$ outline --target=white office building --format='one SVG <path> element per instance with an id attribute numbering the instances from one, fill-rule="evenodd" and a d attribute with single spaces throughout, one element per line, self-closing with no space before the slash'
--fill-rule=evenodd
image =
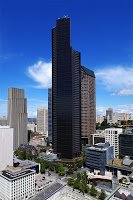
<path id="1" fill-rule="evenodd" d="M 48 109 L 44 107 L 40 108 L 38 108 L 37 111 L 37 131 L 40 133 L 46 135 L 44 136 L 48 136 Z"/>
<path id="2" fill-rule="evenodd" d="M 0 126 L 0 171 L 5 169 L 7 165 L 8 165 L 12 166 L 13 164 L 13 128 L 11 128 L 8 126 Z"/>
<path id="3" fill-rule="evenodd" d="M 111 146 L 114 146 L 114 157 L 117 157 L 119 154 L 119 134 L 122 134 L 123 130 L 122 132 L 122 128 L 107 128 L 109 129 L 105 129 L 105 142 L 109 142 Z"/>
<path id="4" fill-rule="evenodd" d="M 28 170 L 23 170 L 19 167 L 13 168 L 15 167 L 7 167 L 7 169 L 1 172 L 0 175 L 0 199 L 3 200 L 25 200 L 30 198 L 35 195 L 35 172 L 31 170 L 27 169 Z"/>

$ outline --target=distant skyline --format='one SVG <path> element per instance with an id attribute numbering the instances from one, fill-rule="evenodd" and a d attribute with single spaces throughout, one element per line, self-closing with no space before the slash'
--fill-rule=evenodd
<path id="1" fill-rule="evenodd" d="M 0 2 L 0 16 L 1 20 L 0 25 L 0 105 L 0 115 L 7 115 L 7 98 L 8 88 L 13 87 L 25 89 L 25 95 L 28 100 L 28 113 L 29 117 L 37 115 L 36 114 L 37 107 L 47 106 L 48 96 L 47 88 L 51 86 L 51 58 L 52 52 L 51 43 L 51 30 L 55 25 L 58 18 L 67 15 L 71 18 L 71 43 L 73 47 L 81 53 L 81 64 L 86 67 L 94 71 L 96 76 L 96 94 L 97 114 L 103 114 L 108 107 L 110 107 L 119 112 L 128 112 L 133 113 L 133 4 L 132 0 L 79 0 L 27 0 L 20 1 L 14 0 L 4 0 Z"/>

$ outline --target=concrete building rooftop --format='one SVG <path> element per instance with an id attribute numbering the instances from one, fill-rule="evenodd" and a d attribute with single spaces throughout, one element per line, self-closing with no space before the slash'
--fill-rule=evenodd
<path id="1" fill-rule="evenodd" d="M 39 164 L 30 160 L 26 160 L 14 159 L 14 163 L 20 163 L 19 166 L 20 168 L 25 169 L 26 169 L 39 165 Z"/>
<path id="2" fill-rule="evenodd" d="M 130 166 L 132 163 L 133 165 L 133 160 L 130 159 L 130 157 L 126 156 L 123 158 L 123 165 Z"/>
<path id="3" fill-rule="evenodd" d="M 29 169 L 27 170 L 22 170 L 22 168 L 20 167 L 16 167 L 8 166 L 7 168 L 0 173 L 0 177 L 1 176 L 5 178 L 9 181 L 12 181 L 24 176 L 30 174 L 34 174 L 35 172 Z"/>
<path id="4" fill-rule="evenodd" d="M 0 129 L 9 129 L 11 127 L 9 126 L 1 126 L 0 124 Z"/>
<path id="5" fill-rule="evenodd" d="M 80 67 L 86 72 L 84 73 L 88 74 L 90 76 L 95 78 L 95 75 L 93 71 L 83 66 Z"/>
<path id="6" fill-rule="evenodd" d="M 87 149 L 98 151 L 106 151 L 110 146 L 111 145 L 107 142 L 108 143 L 98 143 L 92 146 L 87 147 Z"/>
<path id="7" fill-rule="evenodd" d="M 122 130 L 122 128 L 117 128 L 113 127 L 111 128 L 107 128 L 104 130 L 112 130 L 113 129 L 118 130 Z"/>
<path id="8" fill-rule="evenodd" d="M 120 187 L 117 187 L 119 188 L 115 188 L 117 189 L 111 193 L 112 194 L 105 198 L 107 199 L 104 200 L 133 200 L 133 195 L 131 190 L 129 189 L 124 188 Z"/>
<path id="9" fill-rule="evenodd" d="M 20 172 L 22 169 L 23 168 L 19 167 L 7 166 L 5 170 L 6 171 L 8 171 L 12 173 Z"/>

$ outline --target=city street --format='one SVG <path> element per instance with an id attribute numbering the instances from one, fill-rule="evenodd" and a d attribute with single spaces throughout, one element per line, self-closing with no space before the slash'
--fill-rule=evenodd
<path id="1" fill-rule="evenodd" d="M 42 191 L 37 194 L 36 195 L 33 199 L 32 197 L 32 200 L 46 200 L 58 191 L 62 188 L 65 187 L 60 183 L 56 182 L 52 184 L 48 187 Z"/>

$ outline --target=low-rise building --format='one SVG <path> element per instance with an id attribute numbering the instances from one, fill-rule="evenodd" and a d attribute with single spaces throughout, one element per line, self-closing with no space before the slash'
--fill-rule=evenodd
<path id="1" fill-rule="evenodd" d="M 0 174 L 0 199 L 3 200 L 18 200 L 16 199 L 23 200 L 21 199 L 25 200 L 30 198 L 35 195 L 35 172 L 31 170 L 23 170 L 19 167 L 16 168 L 12 167 L 7 167 L 6 170 L 2 171 Z"/>
<path id="2" fill-rule="evenodd" d="M 125 156 L 122 162 L 122 166 L 123 165 L 126 167 L 133 168 L 133 160 L 132 160 L 127 156 Z"/>
<path id="3" fill-rule="evenodd" d="M 35 147 L 39 146 L 46 147 L 47 146 L 46 141 L 44 137 L 44 135 L 43 137 L 40 133 L 39 135 L 36 135 L 30 140 L 29 145 L 31 145 Z"/>
<path id="4" fill-rule="evenodd" d="M 107 196 L 105 200 L 133 200 L 133 195 L 131 190 L 126 188 L 121 187 L 117 187 L 108 197 Z"/>
<path id="5" fill-rule="evenodd" d="M 93 170 L 96 169 L 101 171 L 101 173 L 103 173 L 105 169 L 105 167 L 109 160 L 113 160 L 114 157 L 113 152 L 113 146 L 110 146 L 109 143 L 99 143 L 94 145 L 90 147 L 87 147 L 86 150 L 86 165 L 89 169 Z"/>

